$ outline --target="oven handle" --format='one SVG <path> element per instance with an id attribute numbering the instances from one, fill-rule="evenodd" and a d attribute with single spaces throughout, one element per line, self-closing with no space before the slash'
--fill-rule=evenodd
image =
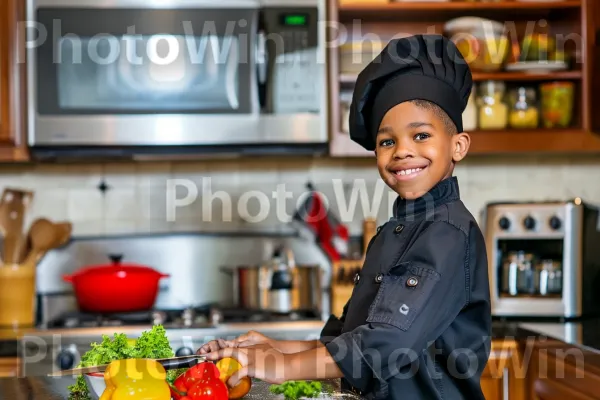
<path id="1" fill-rule="evenodd" d="M 267 85 L 269 68 L 268 63 L 268 52 L 266 44 L 266 38 L 265 31 L 261 28 L 259 28 L 256 38 L 256 49 L 255 53 L 257 73 L 258 98 L 261 110 L 266 106 L 267 98 Z"/>

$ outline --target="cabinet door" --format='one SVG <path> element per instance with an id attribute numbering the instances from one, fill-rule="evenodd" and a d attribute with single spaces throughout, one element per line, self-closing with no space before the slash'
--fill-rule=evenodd
<path id="1" fill-rule="evenodd" d="M 17 161 L 26 159 L 25 134 L 25 92 L 26 88 L 24 79 L 26 67 L 24 52 L 25 46 L 23 40 L 25 32 L 23 27 L 17 21 L 24 21 L 24 6 L 25 2 L 17 0 L 2 0 L 0 4 L 0 161 Z"/>
<path id="2" fill-rule="evenodd" d="M 582 51 L 583 59 L 583 63 L 582 67 L 584 72 L 583 98 L 584 104 L 583 114 L 585 127 L 596 134 L 600 134 L 600 113 L 597 112 L 600 106 L 600 75 L 597 73 L 600 68 L 600 2 L 597 0 L 585 0 L 582 2 L 583 8 L 582 14 L 584 23 L 582 27 L 582 34 L 586 40 L 582 41 L 584 45 Z"/>
<path id="3" fill-rule="evenodd" d="M 0 378 L 13 377 L 18 377 L 20 374 L 20 358 L 0 358 Z"/>
<path id="4" fill-rule="evenodd" d="M 567 399 L 572 400 L 593 400 L 598 399 L 598 397 L 594 398 L 578 392 L 571 388 L 556 381 L 545 379 L 537 379 L 534 383 L 534 400 L 563 400 Z"/>
<path id="5" fill-rule="evenodd" d="M 481 379 L 481 387 L 486 400 L 502 400 L 506 399 L 515 400 L 522 400 L 526 399 L 527 385 L 526 377 L 518 368 L 522 363 L 517 343 L 511 340 L 493 340 L 492 345 L 491 353 Z"/>

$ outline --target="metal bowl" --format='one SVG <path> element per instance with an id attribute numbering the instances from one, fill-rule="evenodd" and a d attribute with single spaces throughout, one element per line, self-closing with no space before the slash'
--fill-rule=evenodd
<path id="1" fill-rule="evenodd" d="M 89 391 L 90 396 L 92 400 L 99 400 L 104 391 L 106 387 L 106 383 L 105 383 L 103 374 L 99 373 L 92 373 L 90 374 L 84 374 L 84 378 Z"/>

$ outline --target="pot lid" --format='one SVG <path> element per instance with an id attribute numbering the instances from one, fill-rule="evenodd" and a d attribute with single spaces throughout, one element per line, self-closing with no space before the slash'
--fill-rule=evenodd
<path id="1" fill-rule="evenodd" d="M 89 265 L 85 266 L 79 269 L 74 275 L 91 274 L 102 274 L 115 269 L 126 271 L 128 273 L 141 273 L 148 274 L 146 273 L 161 274 L 158 271 L 148 266 L 134 263 L 122 263 L 123 254 L 111 254 L 107 256 L 111 259 L 112 263 Z"/>

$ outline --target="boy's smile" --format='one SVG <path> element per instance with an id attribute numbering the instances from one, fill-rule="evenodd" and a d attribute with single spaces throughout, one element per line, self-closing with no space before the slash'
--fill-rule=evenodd
<path id="1" fill-rule="evenodd" d="M 382 120 L 376 140 L 376 151 L 378 169 L 381 177 L 388 185 L 404 199 L 414 199 L 423 195 L 441 181 L 451 176 L 454 168 L 454 163 L 459 161 L 466 155 L 469 145 L 469 136 L 465 133 L 453 133 L 451 122 L 446 121 L 441 110 L 434 110 L 433 106 L 423 107 L 412 102 L 404 102 L 394 107 L 387 112 Z"/>

